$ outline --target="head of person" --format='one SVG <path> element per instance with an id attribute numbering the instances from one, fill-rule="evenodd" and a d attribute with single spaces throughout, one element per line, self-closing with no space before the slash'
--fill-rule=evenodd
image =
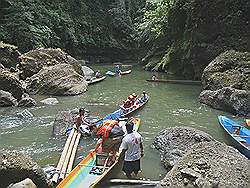
<path id="1" fill-rule="evenodd" d="M 84 108 L 80 108 L 79 110 L 79 114 L 82 115 L 84 115 L 85 111 L 85 109 Z"/>
<path id="2" fill-rule="evenodd" d="M 136 97 L 136 94 L 134 93 L 131 95 L 134 97 Z"/>
<path id="3" fill-rule="evenodd" d="M 127 124 L 126 122 L 126 127 L 127 133 L 132 133 L 133 132 L 133 128 L 134 124 L 132 122 L 128 122 Z"/>
<path id="4" fill-rule="evenodd" d="M 146 92 L 145 91 L 142 92 L 145 96 Z"/>

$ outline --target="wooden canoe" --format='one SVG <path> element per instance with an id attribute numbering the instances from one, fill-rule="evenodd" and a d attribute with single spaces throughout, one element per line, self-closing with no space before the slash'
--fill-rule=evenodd
<path id="1" fill-rule="evenodd" d="M 115 167 L 118 162 L 120 156 L 117 157 L 117 158 L 110 167 L 96 166 L 96 151 L 92 151 L 67 175 L 65 179 L 63 179 L 57 187 L 58 188 L 83 188 L 94 187 L 99 183 L 101 182 L 104 177 L 106 177 L 109 172 Z M 138 131 L 140 124 L 140 119 L 135 117 L 134 122 L 134 131 Z M 91 173 L 93 168 L 97 168 L 96 167 L 102 168 L 103 172 L 99 174 Z"/>
<path id="2" fill-rule="evenodd" d="M 95 77 L 90 80 L 87 80 L 88 85 L 94 84 L 98 82 L 103 81 L 106 77 L 107 76 L 103 76 L 99 78 L 97 78 Z"/>
<path id="3" fill-rule="evenodd" d="M 129 74 L 133 71 L 132 70 L 128 70 L 126 71 L 121 71 L 120 75 L 124 75 Z M 111 71 L 107 71 L 106 74 L 106 75 L 111 76 L 116 76 L 117 74 L 116 73 Z"/>
<path id="4" fill-rule="evenodd" d="M 121 115 L 121 117 L 126 117 L 130 115 L 136 111 L 147 103 L 149 99 L 149 94 L 148 96 L 147 94 L 145 99 L 142 97 L 138 98 L 133 106 L 127 110 L 126 111 L 122 110 Z"/>
<path id="5" fill-rule="evenodd" d="M 235 147 L 243 154 L 249 159 L 250 159 L 250 130 L 242 126 L 234 121 L 230 119 L 225 116 L 218 116 L 218 119 L 220 124 L 226 132 L 231 138 L 233 142 Z M 235 134 L 235 130 L 240 127 L 240 134 Z"/>
<path id="6" fill-rule="evenodd" d="M 153 79 L 148 79 L 145 81 L 152 82 L 156 82 L 165 83 L 176 84 L 191 85 L 201 85 L 201 81 L 185 80 L 167 80 L 159 79 L 151 80 Z"/>

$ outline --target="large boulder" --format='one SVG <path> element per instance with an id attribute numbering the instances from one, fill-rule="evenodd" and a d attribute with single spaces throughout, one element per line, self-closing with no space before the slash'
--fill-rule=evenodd
<path id="1" fill-rule="evenodd" d="M 30 77 L 37 73 L 45 66 L 51 66 L 59 64 L 69 64 L 73 66 L 73 68 L 78 74 L 83 75 L 83 72 L 79 63 L 78 65 L 78 61 L 65 52 L 58 48 L 56 49 L 49 48 L 43 49 L 45 48 L 41 48 L 33 50 L 21 55 L 21 61 L 19 67 L 19 68 L 22 72 L 21 77 L 23 79 Z"/>
<path id="2" fill-rule="evenodd" d="M 250 82 L 249 78 L 250 70 L 250 53 L 248 52 L 239 52 L 232 50 L 228 51 L 225 51 L 227 52 L 221 54 L 212 61 L 204 70 L 202 77 L 202 81 L 203 89 L 208 90 L 216 90 L 220 89 L 224 87 L 232 87 L 238 89 L 246 90 L 250 90 Z"/>
<path id="3" fill-rule="evenodd" d="M 242 115 L 249 116 L 250 114 L 250 91 L 248 90 L 242 90 L 236 89 L 229 87 L 225 87 L 223 88 L 215 91 L 207 90 L 202 91 L 199 96 L 199 100 L 200 102 L 212 107 L 213 108 L 226 111 L 236 115 Z"/>
<path id="4" fill-rule="evenodd" d="M 189 150 L 191 146 L 197 143 L 206 141 L 210 141 L 214 140 L 211 136 L 204 132 L 193 128 L 185 127 L 174 127 L 172 128 L 168 128 L 162 131 L 156 136 L 154 141 L 153 143 L 153 147 L 160 151 L 161 159 L 161 161 L 167 170 L 170 170 L 181 157 Z"/>
<path id="5" fill-rule="evenodd" d="M 22 98 L 18 103 L 18 107 L 29 107 L 36 106 L 37 105 L 36 101 L 27 94 L 25 94 L 27 93 L 23 94 Z"/>
<path id="6" fill-rule="evenodd" d="M 9 92 L 18 100 L 20 100 L 25 91 L 23 87 L 22 88 L 22 84 L 19 80 L 15 75 L 16 74 L 11 73 L 7 70 L 5 69 L 1 69 L 0 74 L 0 90 L 8 91 Z"/>
<path id="7" fill-rule="evenodd" d="M 65 64 L 59 64 L 52 66 L 47 67 L 43 67 L 39 72 L 28 79 L 27 80 L 28 82 L 26 90 L 31 94 L 35 94 L 40 93 L 40 94 L 61 95 L 77 95 L 82 93 L 86 91 L 87 89 L 87 83 L 84 78 L 84 77 L 77 73 L 72 65 L 67 64 L 63 63 Z"/>
<path id="8" fill-rule="evenodd" d="M 19 61 L 19 56 L 21 55 L 19 51 L 18 51 L 16 46 L 4 43 L 0 41 L 0 65 L 1 63 L 4 67 L 8 68 L 12 68 L 11 67 L 15 68 L 17 64 L 18 64 L 20 60 Z"/>
<path id="9" fill-rule="evenodd" d="M 17 105 L 17 99 L 14 98 L 11 93 L 1 90 L 0 91 L 0 107 L 15 106 Z"/>
<path id="10" fill-rule="evenodd" d="M 5 152 L 0 152 L 0 171 L 1 187 L 6 187 L 12 183 L 21 181 L 26 178 L 28 178 L 32 179 L 35 184 L 40 188 L 48 188 L 49 186 L 48 181 L 46 178 L 46 176 L 43 171 L 39 166 L 38 164 L 34 162 L 31 158 L 23 154 L 17 152 L 3 151 Z"/>
<path id="11" fill-rule="evenodd" d="M 190 151 L 185 154 L 181 159 L 172 169 L 160 183 L 157 187 L 180 187 L 197 188 L 228 187 L 235 187 L 248 188 L 249 174 L 249 162 L 246 157 L 241 154 L 235 149 L 231 147 L 221 143 L 217 142 L 202 142 L 195 145 L 189 149 Z"/>
<path id="12" fill-rule="evenodd" d="M 7 188 L 37 188 L 37 187 L 33 182 L 31 179 L 27 178 L 22 181 L 14 184 L 9 185 Z"/>
<path id="13" fill-rule="evenodd" d="M 60 113 L 59 111 L 55 117 L 54 123 L 53 126 L 53 135 L 56 136 L 60 136 L 65 135 L 67 128 L 72 127 L 74 124 L 74 114 L 72 112 L 68 111 L 61 111 Z"/>

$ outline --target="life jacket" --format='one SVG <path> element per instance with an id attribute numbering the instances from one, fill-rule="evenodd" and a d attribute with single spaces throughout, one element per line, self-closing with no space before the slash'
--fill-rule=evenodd
<path id="1" fill-rule="evenodd" d="M 102 139 L 105 140 L 108 138 L 111 131 L 114 126 L 118 124 L 118 121 L 114 120 L 105 120 L 99 129 L 96 134 L 98 136 L 102 136 Z"/>

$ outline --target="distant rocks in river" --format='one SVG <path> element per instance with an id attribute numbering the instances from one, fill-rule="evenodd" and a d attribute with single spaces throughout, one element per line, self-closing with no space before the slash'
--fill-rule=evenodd
<path id="1" fill-rule="evenodd" d="M 155 138 L 153 145 L 156 149 L 160 151 L 161 159 L 161 161 L 167 170 L 170 170 L 175 164 L 190 148 L 193 145 L 200 142 L 206 142 L 215 140 L 211 137 L 211 136 L 204 132 L 193 128 L 185 127 L 175 127 L 171 128 L 168 128 L 160 132 Z"/>
<path id="2" fill-rule="evenodd" d="M 10 93 L 6 91 L 0 90 L 0 107 L 16 106 L 17 104 L 17 99 L 14 98 L 11 93 Z"/>
<path id="3" fill-rule="evenodd" d="M 193 145 L 186 154 L 182 157 L 161 182 L 157 187 L 179 187 L 198 188 L 227 187 L 235 187 L 248 188 L 249 162 L 247 158 L 242 155 L 235 149 L 222 143 L 212 141 L 210 142 L 203 142 Z"/>
<path id="4" fill-rule="evenodd" d="M 47 105 L 54 105 L 59 103 L 59 101 L 55 98 L 47 98 L 40 101 L 40 102 Z"/>
<path id="5" fill-rule="evenodd" d="M 56 65 L 47 67 L 43 67 L 39 72 L 28 79 L 27 88 L 28 93 L 34 94 L 38 94 L 61 95 L 77 95 L 82 93 L 86 91 L 87 89 L 87 83 L 83 76 L 82 76 L 75 71 L 72 65 L 66 64 L 58 64 Z"/>
<path id="6" fill-rule="evenodd" d="M 250 89 L 249 78 L 250 70 L 249 66 L 250 58 L 250 52 L 239 52 L 232 50 L 223 53 L 214 59 L 205 69 L 202 76 L 202 82 L 204 91 L 200 95 L 200 102 L 208 105 L 214 108 L 219 109 L 230 112 L 234 114 L 246 115 L 250 113 L 249 108 L 249 93 Z"/>
<path id="7" fill-rule="evenodd" d="M 83 76 L 84 76 L 80 64 L 78 64 L 78 61 L 65 52 L 58 48 L 57 49 L 49 48 L 40 48 L 38 49 L 32 50 L 26 53 L 21 55 L 21 58 L 20 56 L 21 62 L 19 68 L 22 72 L 22 79 L 27 79 L 25 78 L 30 77 L 39 72 L 43 67 L 47 67 L 52 66 L 59 64 L 67 64 L 72 65 L 74 70 L 79 74 Z"/>
<path id="8" fill-rule="evenodd" d="M 0 171 L 1 187 L 6 187 L 11 184 L 14 183 L 21 181 L 27 178 L 29 178 L 40 188 L 46 188 L 50 187 L 46 178 L 46 176 L 43 171 L 39 166 L 38 164 L 34 162 L 31 158 L 21 153 L 8 151 L 4 151 L 0 152 Z"/>
<path id="9" fill-rule="evenodd" d="M 29 107 L 36 106 L 37 105 L 36 101 L 27 94 L 26 93 L 22 95 L 22 99 L 18 102 L 18 107 Z"/>
<path id="10" fill-rule="evenodd" d="M 0 67 L 11 68 L 15 68 L 16 66 L 19 62 L 20 61 L 19 58 L 20 53 L 17 49 L 18 47 L 16 46 L 4 43 L 1 40 L 0 42 Z"/>
<path id="11" fill-rule="evenodd" d="M 53 126 L 53 135 L 56 136 L 65 135 L 66 131 L 68 127 L 72 127 L 73 124 L 74 126 L 74 118 L 73 120 L 74 114 L 72 112 L 68 111 L 61 111 L 60 113 L 59 111 L 55 117 L 55 120 Z"/>
<path id="12" fill-rule="evenodd" d="M 248 90 L 241 90 L 230 87 L 224 87 L 221 89 L 219 89 L 215 91 L 207 90 L 202 91 L 200 94 L 199 98 L 200 102 L 201 102 L 210 106 L 216 109 L 223 110 L 236 114 L 247 116 L 249 116 L 250 114 L 250 104 L 249 106 L 250 98 L 250 91 Z"/>

